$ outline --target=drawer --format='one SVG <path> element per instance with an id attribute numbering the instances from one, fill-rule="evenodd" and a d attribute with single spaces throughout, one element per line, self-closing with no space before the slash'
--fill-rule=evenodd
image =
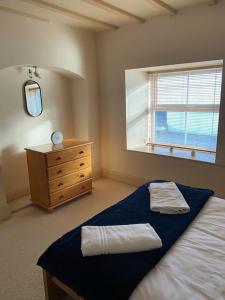
<path id="1" fill-rule="evenodd" d="M 75 160 L 62 164 L 52 167 L 48 168 L 48 174 L 49 180 L 55 179 L 68 174 L 79 171 L 88 167 L 91 167 L 91 158 L 92 157 L 88 156 L 86 157 L 85 157 Z"/>
<path id="2" fill-rule="evenodd" d="M 83 145 L 85 146 L 76 147 L 74 148 L 61 151 L 52 152 L 47 154 L 47 161 L 48 167 L 54 166 L 60 164 L 77 159 L 87 156 L 90 156 L 91 154 L 91 146 L 89 145 Z"/>
<path id="3" fill-rule="evenodd" d="M 56 192 L 65 188 L 73 185 L 80 182 L 91 178 L 91 168 L 87 168 L 78 172 L 72 173 L 69 175 L 58 178 L 49 182 L 49 189 L 50 193 Z"/>
<path id="4" fill-rule="evenodd" d="M 75 185 L 68 188 L 52 194 L 50 196 L 50 205 L 52 206 L 60 203 L 69 199 L 72 199 L 83 193 L 88 192 L 92 190 L 92 179 L 85 181 Z"/>

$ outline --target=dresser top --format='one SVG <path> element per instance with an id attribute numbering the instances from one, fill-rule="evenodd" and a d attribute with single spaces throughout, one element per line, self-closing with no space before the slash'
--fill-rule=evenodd
<path id="1" fill-rule="evenodd" d="M 52 152 L 61 151 L 72 148 L 78 147 L 80 146 L 92 144 L 92 142 L 88 141 L 84 141 L 72 139 L 66 139 L 68 140 L 64 140 L 62 144 L 57 145 L 49 144 L 42 145 L 26 148 L 24 149 L 38 152 L 43 153 L 48 153 Z"/>

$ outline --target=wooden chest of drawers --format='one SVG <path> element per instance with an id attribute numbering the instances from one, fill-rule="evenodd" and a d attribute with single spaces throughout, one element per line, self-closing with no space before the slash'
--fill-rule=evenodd
<path id="1" fill-rule="evenodd" d="M 82 195 L 92 191 L 92 178 L 91 155 L 91 143 L 73 140 L 67 140 L 61 145 L 51 145 L 53 144 L 39 146 L 31 148 L 26 148 L 29 175 L 31 198 L 32 202 L 45 208 L 50 212 L 54 209 L 53 208 Z"/>

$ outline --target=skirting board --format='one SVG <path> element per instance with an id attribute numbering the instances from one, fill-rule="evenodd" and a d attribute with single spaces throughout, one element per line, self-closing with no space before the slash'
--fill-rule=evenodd
<path id="1" fill-rule="evenodd" d="M 142 185 L 147 182 L 151 180 L 150 179 L 138 177 L 131 175 L 125 174 L 118 172 L 106 169 L 102 169 L 102 176 L 106 178 L 121 182 L 126 183 L 130 185 L 137 186 L 137 187 Z"/>
<path id="2" fill-rule="evenodd" d="M 9 205 L 5 204 L 7 205 L 5 205 L 1 207 L 0 208 L 0 221 L 2 221 L 6 219 L 10 216 L 11 213 Z"/>
<path id="3" fill-rule="evenodd" d="M 102 170 L 96 170 L 98 171 L 93 170 L 93 180 L 96 180 L 102 177 Z"/>
<path id="4" fill-rule="evenodd" d="M 30 194 L 30 192 L 29 187 L 27 187 L 23 189 L 12 193 L 8 192 L 7 195 L 7 201 L 8 203 L 13 202 L 13 201 L 21 198 L 26 196 Z"/>

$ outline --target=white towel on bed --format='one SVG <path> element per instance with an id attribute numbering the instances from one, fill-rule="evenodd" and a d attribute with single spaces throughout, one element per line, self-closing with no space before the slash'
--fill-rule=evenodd
<path id="1" fill-rule="evenodd" d="M 187 213 L 191 210 L 180 191 L 174 182 L 163 182 L 161 183 L 150 183 L 149 187 L 150 197 L 150 207 L 152 211 L 154 211 L 166 214 L 178 214 Z"/>
<path id="2" fill-rule="evenodd" d="M 88 256 L 106 254 L 126 253 L 133 252 L 138 252 L 150 250 L 161 247 L 162 243 L 160 238 L 155 231 L 151 225 L 147 223 L 147 224 L 118 225 L 116 226 L 83 226 L 81 229 L 81 249 L 83 256 Z"/>

